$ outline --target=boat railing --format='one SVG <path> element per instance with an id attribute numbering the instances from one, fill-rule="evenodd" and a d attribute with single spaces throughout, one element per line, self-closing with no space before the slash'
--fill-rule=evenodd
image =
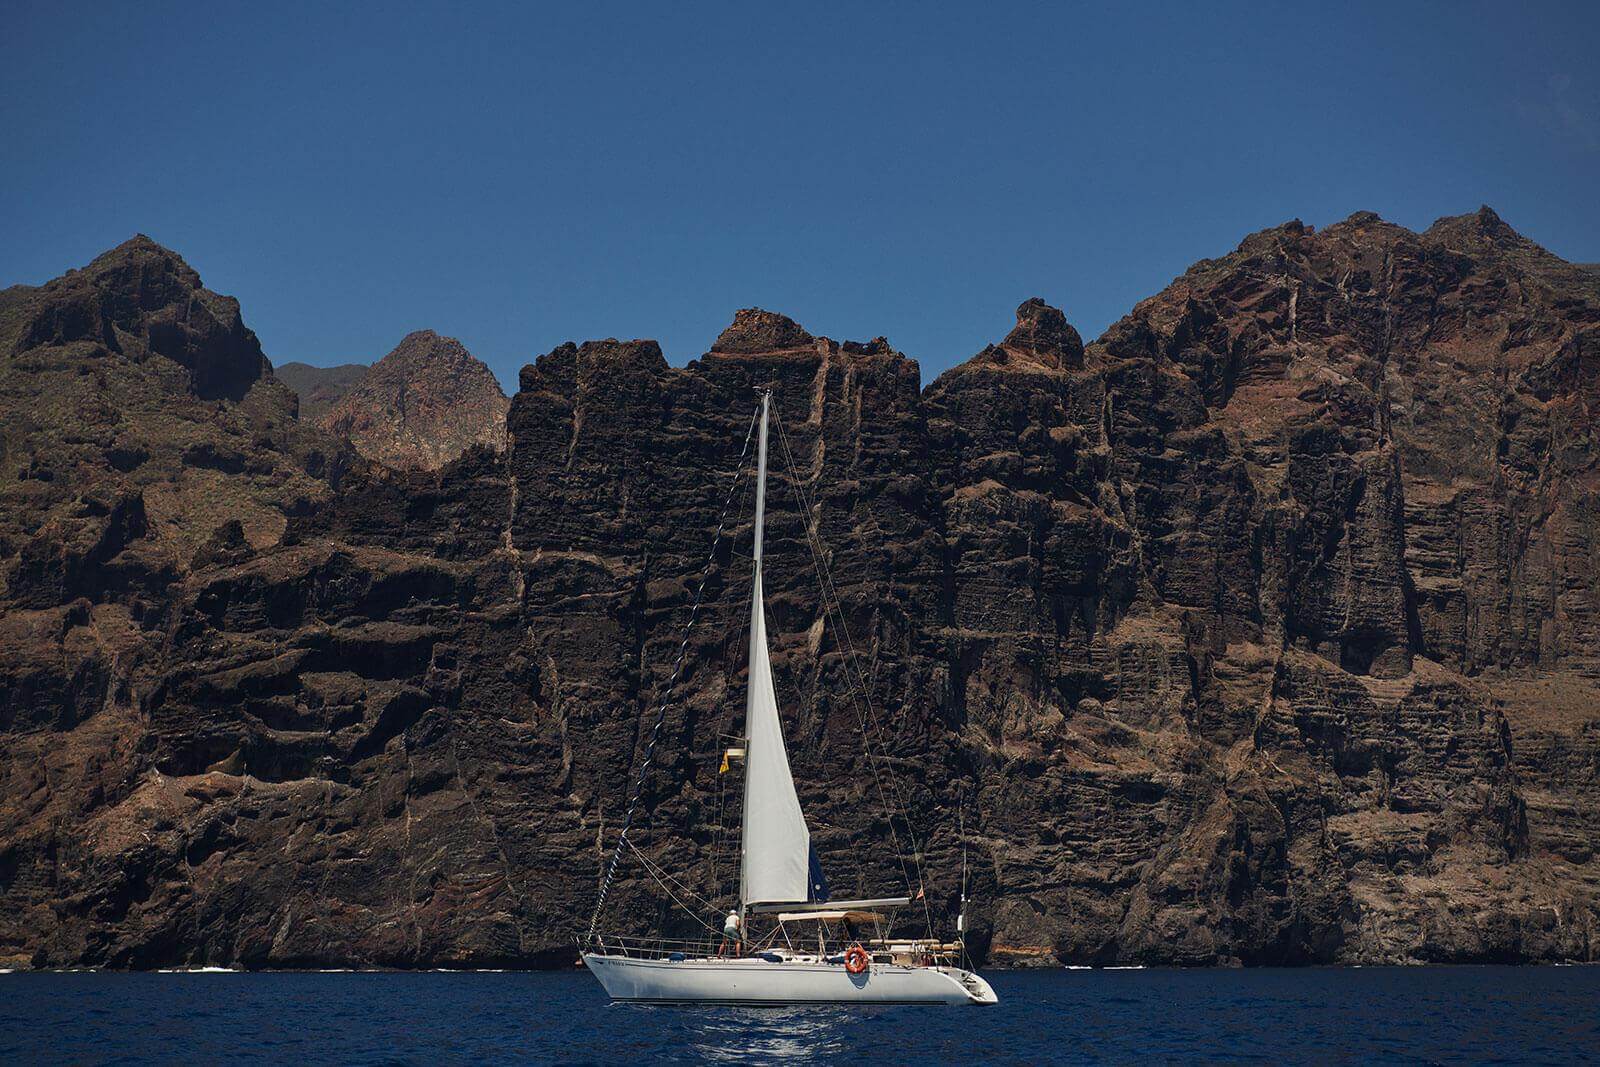
<path id="1" fill-rule="evenodd" d="M 605 934 L 596 934 L 591 947 L 604 954 L 647 959 L 664 959 L 678 953 L 685 957 L 700 957 L 737 954 L 726 939 L 678 939 L 658 937 L 641 937 Z"/>
<path id="2" fill-rule="evenodd" d="M 929 939 L 875 938 L 800 937 L 788 939 L 775 930 L 772 935 L 755 942 L 736 943 L 728 939 L 681 939 L 605 934 L 598 934 L 585 948 L 606 955 L 655 960 L 717 957 L 736 958 L 775 953 L 793 958 L 795 954 L 829 959 L 840 956 L 853 945 L 863 945 L 874 955 L 892 955 L 896 961 L 946 962 L 959 952 L 959 944 L 943 944 Z"/>

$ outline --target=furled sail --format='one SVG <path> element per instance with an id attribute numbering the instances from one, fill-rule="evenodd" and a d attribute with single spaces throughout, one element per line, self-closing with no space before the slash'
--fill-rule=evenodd
<path id="1" fill-rule="evenodd" d="M 746 806 L 744 824 L 743 882 L 745 903 L 802 902 L 813 899 L 812 865 L 809 833 L 794 785 L 782 732 L 770 669 L 758 570 L 753 603 L 746 717 Z"/>

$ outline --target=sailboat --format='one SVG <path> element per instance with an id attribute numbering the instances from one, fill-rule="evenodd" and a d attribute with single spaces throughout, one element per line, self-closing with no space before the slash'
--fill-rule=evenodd
<path id="1" fill-rule="evenodd" d="M 742 755 L 744 768 L 739 899 L 736 910 L 727 915 L 720 939 L 688 943 L 597 934 L 596 925 L 623 841 L 619 839 L 581 956 L 613 1000 L 664 1003 L 727 1003 L 753 1005 L 830 1004 L 996 1004 L 997 998 L 989 983 L 965 966 L 964 943 L 889 936 L 889 913 L 913 902 L 910 896 L 847 900 L 829 900 L 788 761 L 768 654 L 762 580 L 770 391 L 761 393 L 744 746 L 723 757 Z M 757 923 L 771 926 L 758 936 L 752 930 Z M 625 841 L 632 808 L 621 832 Z"/>

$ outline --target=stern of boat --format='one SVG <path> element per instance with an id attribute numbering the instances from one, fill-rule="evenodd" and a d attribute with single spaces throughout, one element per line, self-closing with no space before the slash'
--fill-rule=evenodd
<path id="1" fill-rule="evenodd" d="M 994 1005 L 998 1003 L 998 998 L 991 985 L 983 978 L 974 972 L 958 970 L 953 975 L 966 993 L 972 1005 Z"/>

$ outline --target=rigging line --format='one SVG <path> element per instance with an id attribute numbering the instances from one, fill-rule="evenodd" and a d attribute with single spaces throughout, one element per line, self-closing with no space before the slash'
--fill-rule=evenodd
<path id="1" fill-rule="evenodd" d="M 826 609 L 832 614 L 846 657 L 846 677 L 852 683 L 853 695 L 866 713 L 862 717 L 863 738 L 874 761 L 878 758 L 871 750 L 871 739 L 868 735 L 868 720 L 884 751 L 882 758 L 886 760 L 890 757 L 890 739 L 871 697 L 871 687 L 861 669 L 859 656 L 853 646 L 837 586 L 827 562 L 819 531 L 814 525 L 810 535 L 815 538 L 815 556 L 819 561 L 819 580 L 824 589 Z M 924 902 L 925 917 L 932 933 L 931 914 L 926 899 L 925 877 L 921 861 L 921 849 L 911 817 L 910 804 L 898 778 L 888 773 L 889 789 L 894 795 L 910 839 L 913 865 L 917 875 L 918 895 Z M 886 799 L 882 802 L 890 815 L 895 813 Z M 806 506 L 808 513 L 814 509 L 808 500 Z M 898 841 L 891 821 L 891 835 Z M 874 678 L 878 663 L 874 660 Z M 907 873 L 908 888 L 911 879 Z"/>
<path id="2" fill-rule="evenodd" d="M 813 507 L 804 490 L 782 424 L 781 415 L 778 421 L 780 442 L 790 474 L 790 484 L 799 504 L 806 527 L 807 546 L 817 572 L 824 610 L 840 637 L 840 643 L 846 654 L 846 676 L 861 724 L 864 745 L 881 803 L 887 816 L 891 837 L 909 894 L 912 880 L 894 822 L 896 804 L 891 804 L 884 788 L 878 761 L 868 730 L 868 714 L 880 738 L 883 732 L 871 707 L 870 696 L 862 692 L 865 680 L 858 680 L 860 674 L 837 592 L 826 563 L 826 554 L 813 519 Z M 896 790 L 898 802 L 909 833 L 911 828 L 908 809 Z M 851 675 L 851 668 L 856 668 L 856 675 Z M 918 885 L 922 884 L 919 868 Z"/>
<path id="3" fill-rule="evenodd" d="M 736 659 L 727 645 L 735 627 L 747 623 L 749 594 L 744 591 L 746 585 L 735 570 L 733 580 L 724 591 L 721 624 L 714 629 L 724 642 L 723 669 L 724 681 L 731 690 L 734 684 L 731 668 Z M 722 897 L 721 865 L 726 853 L 738 851 L 729 847 L 727 819 L 729 812 L 726 785 L 728 775 L 721 773 L 719 762 L 716 828 L 711 850 L 710 868 L 712 896 Z M 722 714 L 715 733 L 718 743 L 718 756 L 722 757 L 732 736 L 731 729 L 736 707 L 733 701 L 724 701 Z M 754 479 L 744 483 L 734 514 L 746 514 L 746 505 L 755 490 Z M 737 857 L 730 865 L 730 872 L 737 872 Z M 730 590 L 741 595 L 726 596 Z"/>
<path id="4" fill-rule="evenodd" d="M 847 680 L 852 684 L 852 696 L 859 700 L 871 717 L 873 727 L 881 739 L 885 732 L 870 699 L 870 688 L 860 666 L 844 616 L 841 598 L 826 559 L 826 552 L 820 536 L 820 530 L 812 516 L 815 509 L 812 500 L 807 497 L 780 421 L 780 442 L 784 448 L 791 475 L 791 485 L 800 501 L 806 520 L 808 543 L 824 594 L 824 608 L 833 618 L 845 656 Z M 905 808 L 909 826 L 908 806 L 901 800 L 901 807 Z"/>
<path id="5" fill-rule="evenodd" d="M 596 902 L 586 939 L 592 941 L 607 896 L 614 879 L 623 847 L 637 811 L 645 780 L 653 760 L 654 752 L 686 660 L 688 643 L 701 607 L 703 597 L 736 491 L 741 482 L 759 411 L 752 416 L 731 483 L 723 505 L 709 555 L 700 576 L 690 614 L 674 667 L 666 686 L 635 782 L 633 791 L 623 820 L 618 842 L 612 853 Z"/>
<path id="6" fill-rule="evenodd" d="M 959 940 L 961 948 L 961 959 L 963 968 L 969 966 L 966 939 L 967 931 L 966 910 L 968 898 L 968 863 L 967 842 L 964 830 L 965 791 L 961 792 L 958 804 L 958 833 L 962 847 L 962 865 L 960 907 L 960 923 Z"/>
<path id="7" fill-rule="evenodd" d="M 720 933 L 716 929 L 702 919 L 687 905 L 674 894 L 671 889 L 658 879 L 658 883 L 663 890 L 674 903 L 706 930 L 714 934 Z"/>
<path id="8" fill-rule="evenodd" d="M 775 419 L 779 432 L 779 440 L 789 472 L 791 488 L 799 501 L 806 528 L 808 548 L 812 554 L 822 591 L 825 611 L 834 615 L 840 643 L 846 654 L 846 676 L 857 702 L 864 743 L 880 798 L 888 816 L 892 842 L 900 850 L 899 837 L 893 822 L 894 809 L 885 794 L 875 752 L 867 728 L 868 718 L 880 739 L 885 734 L 872 703 L 846 624 L 841 601 L 827 563 L 811 501 L 807 498 L 789 445 L 781 413 Z M 891 780 L 913 850 L 912 863 L 917 875 L 918 897 L 922 900 L 929 936 L 933 928 L 920 855 L 908 803 L 891 775 Z M 900 863 L 909 890 L 911 879 L 902 853 Z"/>
<path id="9" fill-rule="evenodd" d="M 887 734 L 872 702 L 871 691 L 860 665 L 860 659 L 853 646 L 836 583 L 831 572 L 817 522 L 813 517 L 816 510 L 800 482 L 780 417 L 780 441 L 785 451 L 795 492 L 802 502 L 807 524 L 808 544 L 812 549 L 824 595 L 825 609 L 832 612 L 846 658 L 846 677 L 852 681 L 862 723 L 863 739 L 877 779 L 877 760 L 867 728 L 869 718 L 887 759 L 890 747 Z M 912 850 L 912 865 L 915 870 L 918 889 L 917 898 L 922 901 L 928 932 L 932 937 L 931 908 L 926 895 L 926 882 L 916 830 L 911 818 L 910 805 L 898 779 L 890 773 L 889 783 L 905 823 Z M 893 809 L 886 798 L 881 781 L 876 781 L 881 801 L 890 817 L 891 837 L 898 849 L 898 836 L 893 827 Z M 902 857 L 901 866 L 909 888 L 911 879 Z M 861 715 L 861 707 L 865 707 L 866 715 Z M 878 664 L 874 662 L 874 678 Z"/>
<path id="10" fill-rule="evenodd" d="M 709 911 L 716 912 L 716 907 L 680 882 L 651 860 L 633 841 L 629 840 L 626 845 L 640 860 L 646 869 L 673 901 L 704 927 L 713 933 L 718 933 L 717 929 L 705 922 L 696 911 L 688 906 L 671 891 L 675 887 L 704 907 Z"/>

